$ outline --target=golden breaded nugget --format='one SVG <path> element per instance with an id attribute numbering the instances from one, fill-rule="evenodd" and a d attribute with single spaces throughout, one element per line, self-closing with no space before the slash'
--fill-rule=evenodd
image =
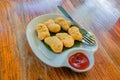
<path id="1" fill-rule="evenodd" d="M 60 31 L 61 29 L 60 25 L 59 25 L 54 22 L 55 21 L 51 19 L 43 23 L 48 27 L 48 28 L 50 32 L 54 32 L 55 33 Z"/>
<path id="2" fill-rule="evenodd" d="M 59 24 L 61 22 L 66 21 L 66 19 L 62 17 L 59 17 L 55 19 L 55 23 Z"/>
<path id="3" fill-rule="evenodd" d="M 68 26 L 71 26 L 73 24 L 69 21 L 67 21 Z"/>
<path id="4" fill-rule="evenodd" d="M 44 42 L 51 47 L 51 48 L 54 52 L 58 53 L 62 52 L 63 48 L 63 44 L 61 40 L 55 36 L 51 36 L 53 37 L 49 37 L 45 38 Z"/>
<path id="5" fill-rule="evenodd" d="M 37 30 L 38 38 L 41 40 L 45 39 L 45 38 L 50 36 L 49 30 L 48 30 L 47 26 L 43 24 L 39 24 L 38 26 L 37 24 L 36 32 Z"/>
<path id="6" fill-rule="evenodd" d="M 80 29 L 74 26 L 70 28 L 69 27 L 68 33 L 72 36 L 74 40 L 82 41 L 82 35 L 79 30 Z"/>
<path id="7" fill-rule="evenodd" d="M 55 19 L 55 23 L 59 24 L 62 28 L 62 29 L 66 31 L 70 28 L 71 24 L 71 23 L 66 20 L 65 18 L 59 17 Z"/>
<path id="8" fill-rule="evenodd" d="M 51 24 L 55 23 L 54 20 L 50 19 L 47 21 L 43 23 L 47 26 L 50 24 Z"/>
<path id="9" fill-rule="evenodd" d="M 60 22 L 59 25 L 61 25 L 62 29 L 66 31 L 71 27 L 69 26 L 68 25 L 67 21 L 64 22 Z"/>
<path id="10" fill-rule="evenodd" d="M 55 33 L 60 31 L 61 29 L 60 25 L 53 23 L 54 24 L 50 24 L 47 26 L 50 32 L 55 32 Z"/>
<path id="11" fill-rule="evenodd" d="M 74 44 L 74 39 L 72 38 L 73 37 L 66 33 L 57 33 L 56 36 L 61 40 L 62 40 L 64 46 L 68 48 L 72 47 Z"/>

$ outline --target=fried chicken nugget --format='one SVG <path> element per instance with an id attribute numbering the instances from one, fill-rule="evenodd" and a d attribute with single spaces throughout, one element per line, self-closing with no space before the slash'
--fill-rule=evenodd
<path id="1" fill-rule="evenodd" d="M 55 23 L 54 20 L 50 19 L 47 21 L 43 23 L 47 26 L 50 24 L 51 24 Z"/>
<path id="2" fill-rule="evenodd" d="M 51 36 L 53 37 L 49 37 L 45 38 L 44 42 L 51 47 L 51 48 L 54 52 L 58 53 L 62 52 L 63 48 L 63 44 L 61 40 L 55 36 Z"/>
<path id="3" fill-rule="evenodd" d="M 49 20 L 44 23 L 48 28 L 50 32 L 52 32 L 56 33 L 60 31 L 61 29 L 60 25 L 57 24 L 51 19 Z"/>
<path id="4" fill-rule="evenodd" d="M 74 39 L 72 38 L 73 37 L 66 33 L 57 33 L 56 36 L 61 40 L 62 40 L 64 46 L 68 48 L 72 47 L 74 44 Z"/>
<path id="5" fill-rule="evenodd" d="M 70 28 L 69 27 L 68 33 L 72 36 L 74 40 L 82 41 L 82 35 L 79 30 L 80 29 L 74 26 Z"/>
<path id="6" fill-rule="evenodd" d="M 50 24 L 47 26 L 50 32 L 52 32 L 56 33 L 60 31 L 61 29 L 60 25 L 53 23 L 54 24 Z"/>
<path id="7" fill-rule="evenodd" d="M 72 24 L 70 21 L 67 21 L 68 26 L 70 27 Z"/>
<path id="8" fill-rule="evenodd" d="M 43 24 L 39 24 L 38 26 L 37 24 L 36 32 L 37 30 L 38 38 L 41 40 L 45 39 L 45 38 L 50 36 L 49 30 L 48 30 L 47 26 Z"/>
<path id="9" fill-rule="evenodd" d="M 66 20 L 65 18 L 60 17 L 55 19 L 55 23 L 59 24 L 62 28 L 62 29 L 66 31 L 70 28 L 71 24 L 71 22 Z"/>

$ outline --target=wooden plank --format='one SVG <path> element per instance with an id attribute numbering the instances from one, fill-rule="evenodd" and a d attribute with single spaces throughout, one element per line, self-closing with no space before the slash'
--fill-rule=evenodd
<path id="1" fill-rule="evenodd" d="M 79 18 L 80 17 L 78 14 L 80 14 L 81 14 L 80 10 L 82 5 L 87 6 L 86 11 L 87 13 L 87 10 L 91 10 L 91 7 L 87 7 L 90 5 L 88 4 L 84 4 L 82 1 L 84 0 L 63 0 L 56 2 L 56 4 L 60 4 L 61 5 L 72 15 L 78 15 L 78 18 L 77 18 L 80 23 L 83 23 L 85 26 L 87 28 L 94 32 L 96 36 L 98 41 L 99 47 L 97 51 L 94 55 L 95 59 L 95 64 L 93 68 L 89 71 L 84 73 L 77 73 L 73 71 L 68 68 L 63 67 L 61 68 L 54 68 L 47 65 L 38 59 L 32 51 L 28 43 L 26 36 L 26 27 L 29 22 L 34 18 L 40 15 L 51 12 L 60 13 L 56 10 L 56 6 L 52 6 L 54 3 L 50 3 L 49 7 L 51 6 L 52 7 L 48 9 L 47 5 L 45 8 L 40 5 L 37 5 L 42 2 L 47 3 L 47 0 L 4 0 L 6 1 L 1 0 L 0 3 L 0 80 L 120 80 L 120 28 L 120 17 L 119 13 L 120 11 L 119 7 L 120 3 L 114 4 L 115 2 L 119 2 L 119 0 L 115 0 L 113 4 L 113 0 L 109 0 L 106 4 L 107 7 L 104 7 L 103 2 L 102 4 L 99 0 L 93 1 L 95 0 L 92 0 L 95 5 L 97 1 L 99 6 L 99 8 L 97 5 L 95 12 L 93 10 L 92 15 L 93 13 L 92 17 L 89 16 L 83 19 Z M 71 11 L 78 10 L 77 14 Z M 114 11 L 116 11 L 116 14 L 113 14 Z M 32 11 L 31 9 L 37 9 Z M 116 22 L 114 23 L 108 23 L 110 22 Z M 110 16 L 111 18 L 108 17 Z"/>

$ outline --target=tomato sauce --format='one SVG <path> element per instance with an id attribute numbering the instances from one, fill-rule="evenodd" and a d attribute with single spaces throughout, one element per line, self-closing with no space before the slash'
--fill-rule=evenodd
<path id="1" fill-rule="evenodd" d="M 80 52 L 78 52 L 75 54 L 70 56 L 68 61 L 71 66 L 77 69 L 81 69 L 79 70 L 86 69 L 89 65 L 90 63 L 87 57 L 84 53 Z"/>

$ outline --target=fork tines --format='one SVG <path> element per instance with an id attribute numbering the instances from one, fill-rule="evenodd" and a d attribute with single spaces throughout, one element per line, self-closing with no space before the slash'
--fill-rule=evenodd
<path id="1" fill-rule="evenodd" d="M 92 38 L 90 33 L 87 33 L 87 34 L 83 36 L 83 40 L 87 43 L 91 45 L 95 45 L 96 41 L 95 43 L 95 40 L 93 36 Z"/>

